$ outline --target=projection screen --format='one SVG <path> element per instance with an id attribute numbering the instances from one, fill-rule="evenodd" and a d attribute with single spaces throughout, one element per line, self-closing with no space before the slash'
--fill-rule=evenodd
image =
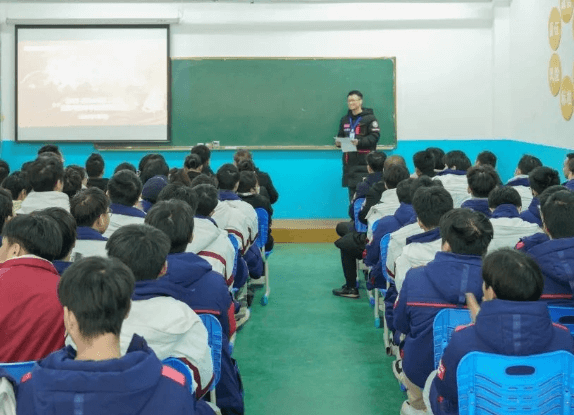
<path id="1" fill-rule="evenodd" d="M 66 141 L 77 142 L 169 142 L 170 120 L 169 25 L 141 26 L 28 26 L 18 25 L 16 29 L 16 92 L 16 140 L 24 142 Z"/>

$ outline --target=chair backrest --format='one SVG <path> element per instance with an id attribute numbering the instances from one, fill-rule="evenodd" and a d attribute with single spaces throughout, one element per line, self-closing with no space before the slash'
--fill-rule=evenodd
<path id="1" fill-rule="evenodd" d="M 258 220 L 258 236 L 256 242 L 260 250 L 264 248 L 268 238 L 268 231 L 269 219 L 268 212 L 263 208 L 256 208 L 255 210 L 257 214 Z"/>
<path id="2" fill-rule="evenodd" d="M 438 368 L 439 362 L 450 339 L 456 327 L 468 324 L 471 322 L 471 318 L 469 310 L 465 309 L 455 309 L 445 308 L 438 312 L 434 319 L 433 326 L 434 358 L 434 365 L 435 369 Z"/>
<path id="3" fill-rule="evenodd" d="M 27 362 L 4 363 L 0 363 L 0 368 L 3 369 L 15 379 L 17 383 L 19 383 L 23 375 L 31 371 L 36 365 L 36 361 L 25 361 Z"/>
<path id="4" fill-rule="evenodd" d="M 239 243 L 237 239 L 232 235 L 228 234 L 228 237 L 234 247 L 235 253 L 232 276 L 233 274 L 234 278 L 236 276 L 238 259 L 239 255 Z"/>
<path id="5" fill-rule="evenodd" d="M 571 334 L 574 336 L 574 308 L 566 307 L 552 306 L 548 306 L 549 313 L 551 318 L 553 322 L 558 323 L 568 328 Z"/>
<path id="6" fill-rule="evenodd" d="M 208 332 L 208 343 L 211 349 L 214 372 L 214 381 L 210 389 L 213 390 L 219 381 L 221 374 L 222 348 L 222 327 L 219 321 L 216 317 L 210 314 L 201 314 L 199 315 Z"/>
<path id="7" fill-rule="evenodd" d="M 359 221 L 359 213 L 365 200 L 365 198 L 357 198 L 353 203 L 353 210 L 354 218 L 355 230 L 358 232 L 367 232 L 368 226 Z"/>
<path id="8" fill-rule="evenodd" d="M 176 370 L 185 376 L 188 386 L 190 393 L 194 393 L 195 387 L 194 379 L 193 374 L 190 367 L 182 361 L 175 357 L 168 357 L 162 361 L 163 364 L 172 368 Z"/>
<path id="9" fill-rule="evenodd" d="M 571 376 L 574 369 L 574 356 L 565 350 L 543 354 L 527 356 L 506 356 L 477 352 L 471 352 L 463 357 L 457 368 L 458 401 L 459 415 L 512 414 L 529 415 L 552 414 L 571 414 L 573 402 L 572 398 L 574 383 Z"/>

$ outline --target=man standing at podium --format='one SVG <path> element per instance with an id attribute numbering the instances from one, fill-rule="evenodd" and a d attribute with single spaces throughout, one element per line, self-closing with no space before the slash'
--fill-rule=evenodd
<path id="1" fill-rule="evenodd" d="M 362 108 L 363 96 L 361 92 L 354 90 L 348 93 L 347 100 L 349 111 L 341 120 L 337 137 L 350 137 L 352 145 L 356 146 L 356 151 L 346 152 L 343 153 L 343 171 L 342 186 L 348 188 L 349 194 L 349 200 L 352 200 L 357 186 L 368 174 L 366 157 L 369 152 L 375 151 L 380 134 L 380 128 L 377 120 L 374 115 L 373 110 L 368 108 Z M 337 148 L 341 146 L 340 141 L 336 141 Z"/>

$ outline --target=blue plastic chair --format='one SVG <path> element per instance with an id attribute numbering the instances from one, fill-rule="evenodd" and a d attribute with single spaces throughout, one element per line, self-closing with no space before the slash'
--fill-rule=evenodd
<path id="1" fill-rule="evenodd" d="M 375 289 L 374 300 L 374 309 L 375 327 L 380 329 L 381 325 L 380 311 L 379 309 L 380 301 L 380 297 L 385 295 L 389 285 L 391 279 L 387 272 L 386 265 L 386 261 L 388 250 L 388 246 L 390 239 L 390 234 L 386 234 L 381 239 L 379 247 L 380 247 L 380 256 L 382 264 L 382 273 L 386 280 L 386 284 L 385 288 L 377 287 Z M 385 333 L 385 343 L 387 347 L 388 329 L 384 323 Z"/>
<path id="2" fill-rule="evenodd" d="M 435 317 L 433 324 L 434 352 L 434 365 L 435 369 L 438 368 L 439 363 L 445 349 L 449 342 L 456 327 L 471 323 L 471 316 L 468 309 L 457 309 L 447 308 L 441 310 Z"/>
<path id="3" fill-rule="evenodd" d="M 568 328 L 571 334 L 574 336 L 574 308 L 568 307 L 548 306 L 549 313 L 551 318 L 553 322 L 560 324 Z"/>
<path id="4" fill-rule="evenodd" d="M 239 243 L 237 239 L 233 236 L 229 234 L 228 233 L 228 237 L 234 248 L 235 252 L 234 262 L 232 275 L 235 277 L 236 276 L 238 259 L 239 255 Z"/>
<path id="5" fill-rule="evenodd" d="M 162 361 L 163 364 L 172 368 L 176 370 L 185 376 L 188 386 L 190 393 L 194 394 L 194 381 L 193 374 L 190 368 L 182 361 L 177 358 L 173 357 L 168 357 Z"/>
<path id="6" fill-rule="evenodd" d="M 214 379 L 210 389 L 210 401 L 215 404 L 216 400 L 215 392 L 215 388 L 220 379 L 221 375 L 222 349 L 223 340 L 222 327 L 219 321 L 216 317 L 210 314 L 201 314 L 199 315 L 208 332 L 208 343 L 211 349 L 211 354 L 213 363 Z"/>
<path id="7" fill-rule="evenodd" d="M 358 232 L 362 232 L 366 233 L 368 228 L 367 225 L 366 225 L 359 221 L 359 213 L 365 200 L 365 198 L 357 198 L 353 203 L 353 214 L 354 218 L 355 230 Z"/>
<path id="8" fill-rule="evenodd" d="M 574 355 L 565 351 L 558 351 L 544 354 L 522 357 L 497 355 L 480 352 L 471 352 L 463 357 L 457 368 L 458 402 L 460 415 L 512 414 L 529 415 L 552 414 L 572 414 L 574 409 L 572 395 L 574 388 L 573 376 L 574 370 Z"/>
<path id="9" fill-rule="evenodd" d="M 269 275 L 268 258 L 273 251 L 265 252 L 265 245 L 268 239 L 269 221 L 268 212 L 262 208 L 257 208 L 255 209 L 258 219 L 258 236 L 256 242 L 257 245 L 260 250 L 264 265 L 264 276 L 265 292 L 261 299 L 261 305 L 267 305 L 270 293 Z"/>
<path id="10" fill-rule="evenodd" d="M 31 371 L 36 365 L 36 361 L 25 361 L 27 362 L 4 363 L 0 363 L 0 368 L 4 369 L 7 372 L 15 379 L 17 383 L 19 383 L 23 375 Z"/>

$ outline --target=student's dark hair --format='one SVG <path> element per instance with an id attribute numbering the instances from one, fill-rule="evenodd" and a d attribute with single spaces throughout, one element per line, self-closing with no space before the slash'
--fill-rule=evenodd
<path id="1" fill-rule="evenodd" d="M 574 237 L 574 193 L 566 189 L 552 194 L 541 207 L 541 213 L 543 222 L 552 239 L 569 238 Z"/>
<path id="2" fill-rule="evenodd" d="M 388 169 L 390 166 L 395 165 L 401 165 L 406 168 L 407 168 L 406 162 L 404 158 L 400 155 L 392 155 L 387 157 L 384 164 L 384 169 Z"/>
<path id="3" fill-rule="evenodd" d="M 244 160 L 248 160 L 252 161 L 252 155 L 250 151 L 246 149 L 238 149 L 235 153 L 233 157 L 235 163 L 238 165 Z"/>
<path id="4" fill-rule="evenodd" d="M 420 187 L 414 194 L 412 201 L 412 205 L 421 223 L 426 227 L 430 229 L 437 227 L 443 215 L 453 209 L 453 201 L 452 197 L 448 191 L 442 187 L 433 186 L 431 187 Z"/>
<path id="5" fill-rule="evenodd" d="M 57 224 L 62 236 L 62 242 L 60 251 L 55 259 L 58 260 L 64 259 L 71 251 L 75 245 L 76 239 L 76 222 L 73 216 L 68 212 L 62 208 L 56 207 L 51 207 L 41 210 L 32 212 L 31 215 L 38 215 L 47 217 L 53 219 Z"/>
<path id="6" fill-rule="evenodd" d="M 248 193 L 252 189 L 256 188 L 258 182 L 257 175 L 252 171 L 241 171 L 240 176 L 239 185 L 237 191 L 239 193 Z"/>
<path id="7" fill-rule="evenodd" d="M 435 147 L 430 147 L 426 149 L 426 151 L 431 153 L 433 157 L 434 161 L 434 169 L 437 170 L 443 170 L 445 166 L 444 158 L 445 154 L 445 153 L 442 149 Z"/>
<path id="8" fill-rule="evenodd" d="M 448 242 L 453 253 L 467 255 L 483 255 L 487 252 L 488 246 L 494 234 L 492 225 L 488 218 L 481 212 L 463 208 L 457 208 L 446 213 L 441 219 L 439 224 L 442 243 Z"/>
<path id="9" fill-rule="evenodd" d="M 431 187 L 438 187 L 443 188 L 442 182 L 438 180 L 434 180 L 429 177 L 425 175 L 422 175 L 413 180 L 410 186 L 410 192 L 411 192 L 410 196 L 412 201 L 417 190 L 422 187 L 428 188 Z"/>
<path id="10" fill-rule="evenodd" d="M 193 154 L 197 154 L 200 158 L 203 165 L 206 165 L 210 159 L 211 155 L 211 152 L 209 148 L 205 145 L 200 144 L 193 147 L 192 147 L 190 152 Z"/>
<path id="11" fill-rule="evenodd" d="M 530 155 L 523 155 L 519 161 L 518 166 L 518 167 L 523 175 L 528 175 L 531 171 L 537 167 L 538 167 L 542 166 L 542 162 L 537 157 Z"/>
<path id="12" fill-rule="evenodd" d="M 137 173 L 137 171 L 136 167 L 132 164 L 128 162 L 122 162 L 116 168 L 115 167 L 114 174 L 122 170 L 128 170 L 134 172 L 132 173 Z"/>
<path id="13" fill-rule="evenodd" d="M 169 238 L 165 233 L 154 227 L 144 224 L 132 224 L 122 226 L 111 235 L 106 244 L 106 249 L 109 257 L 117 258 L 130 268 L 134 276 L 136 281 L 151 280 L 157 279 L 165 263 L 171 244 Z"/>
<path id="14" fill-rule="evenodd" d="M 60 253 L 62 245 L 62 235 L 57 223 L 51 218 L 45 216 L 44 215 L 17 215 L 11 220 L 5 223 L 2 232 L 2 236 L 4 240 L 11 244 L 16 243 L 20 245 L 29 253 L 51 261 L 57 258 Z"/>
<path id="15" fill-rule="evenodd" d="M 6 178 L 4 180 L 1 186 L 12 194 L 12 200 L 17 200 L 21 192 L 24 190 L 28 193 L 32 190 L 32 188 L 26 177 L 24 173 L 20 171 L 15 171 Z"/>
<path id="16" fill-rule="evenodd" d="M 467 171 L 471 166 L 471 161 L 463 151 L 457 150 L 452 150 L 445 154 L 444 161 L 447 167 L 452 169 L 452 168 L 456 167 L 456 170 Z"/>
<path id="17" fill-rule="evenodd" d="M 148 163 L 152 161 L 157 160 L 163 161 L 163 163 L 167 164 L 165 160 L 164 156 L 158 153 L 149 153 L 142 157 L 138 165 L 138 170 L 141 174 L 144 171 Z"/>
<path id="18" fill-rule="evenodd" d="M 188 175 L 184 170 L 184 169 L 177 168 L 173 168 L 169 170 L 168 178 L 168 182 L 171 183 L 176 183 L 181 184 L 187 186 L 191 186 L 191 181 Z"/>
<path id="19" fill-rule="evenodd" d="M 474 197 L 484 198 L 488 197 L 488 194 L 499 184 L 500 180 L 498 175 L 492 167 L 487 165 L 482 165 L 478 166 L 474 166 L 467 170 L 467 177 L 468 185 Z"/>
<path id="20" fill-rule="evenodd" d="M 79 191 L 81 190 L 82 186 L 82 177 L 78 170 L 72 167 L 73 166 L 68 166 L 65 170 L 64 174 L 63 187 L 63 192 L 71 198 Z"/>
<path id="21" fill-rule="evenodd" d="M 65 170 L 69 169 L 77 171 L 83 180 L 87 177 L 86 171 L 85 170 L 82 166 L 74 164 L 73 164 L 66 167 Z"/>
<path id="22" fill-rule="evenodd" d="M 383 175 L 383 181 L 388 189 L 392 189 L 396 187 L 400 182 L 409 178 L 409 173 L 406 167 L 399 165 L 392 165 L 385 169 Z"/>
<path id="23" fill-rule="evenodd" d="M 240 161 L 237 165 L 237 167 L 240 172 L 245 171 L 250 171 L 255 172 L 256 168 L 254 162 L 250 159 L 245 159 Z"/>
<path id="24" fill-rule="evenodd" d="M 510 186 L 497 186 L 489 193 L 488 198 L 488 202 L 489 208 L 494 209 L 501 205 L 506 204 L 510 204 L 515 206 L 518 208 L 522 208 L 522 200 L 520 195 L 514 187 Z"/>
<path id="25" fill-rule="evenodd" d="M 34 191 L 36 192 L 53 191 L 58 181 L 63 181 L 64 177 L 64 170 L 62 162 L 58 159 L 54 157 L 39 157 L 26 169 L 27 176 Z"/>
<path id="26" fill-rule="evenodd" d="M 350 91 L 347 95 L 347 96 L 356 95 L 361 99 L 363 99 L 363 95 L 360 91 L 356 90 L 354 90 Z"/>
<path id="27" fill-rule="evenodd" d="M 98 153 L 92 153 L 86 161 L 85 166 L 86 171 L 89 178 L 96 178 L 102 175 L 104 171 L 105 165 L 103 157 Z"/>
<path id="28" fill-rule="evenodd" d="M 560 185 L 553 185 L 544 190 L 539 196 L 539 205 L 540 207 L 544 205 L 550 196 L 557 192 L 567 190 L 564 186 Z"/>
<path id="29" fill-rule="evenodd" d="M 153 177 L 158 176 L 158 175 L 167 177 L 169 173 L 169 167 L 164 160 L 156 159 L 158 160 L 151 160 L 146 163 L 143 171 L 141 171 L 140 178 L 141 182 L 145 185 L 146 182 Z"/>
<path id="30" fill-rule="evenodd" d="M 216 177 L 209 176 L 204 174 L 200 174 L 191 181 L 191 187 L 193 188 L 199 185 L 211 185 L 215 187 L 217 187 L 217 181 Z"/>
<path id="31" fill-rule="evenodd" d="M 497 159 L 496 155 L 490 151 L 486 150 L 478 154 L 477 159 L 477 160 L 480 165 L 488 165 L 494 168 L 496 167 Z"/>
<path id="32" fill-rule="evenodd" d="M 537 195 L 539 195 L 546 189 L 551 186 L 558 185 L 560 184 L 560 180 L 558 171 L 549 167 L 542 166 L 534 168 L 528 175 L 529 182 L 531 189 L 536 192 Z"/>
<path id="33" fill-rule="evenodd" d="M 53 144 L 48 144 L 43 146 L 38 150 L 37 154 L 40 155 L 44 153 L 53 153 L 57 155 L 57 156 L 61 158 L 62 154 L 58 146 Z"/>
<path id="34" fill-rule="evenodd" d="M 184 167 L 190 169 L 197 169 L 204 165 L 203 164 L 199 155 L 195 154 L 191 154 L 187 155 L 184 162 Z"/>
<path id="35" fill-rule="evenodd" d="M 113 175 L 108 184 L 108 192 L 111 202 L 127 206 L 134 206 L 137 202 L 143 188 L 142 183 L 136 174 L 128 170 L 121 170 Z"/>
<path id="36" fill-rule="evenodd" d="M 101 215 L 107 213 L 109 207 L 110 201 L 104 191 L 96 187 L 89 187 L 91 188 L 80 190 L 70 201 L 70 207 L 72 215 L 76 221 L 77 226 L 82 227 L 91 227 Z"/>
<path id="37" fill-rule="evenodd" d="M 129 268 L 119 260 L 95 256 L 84 258 L 74 263 L 63 273 L 58 286 L 58 296 L 61 304 L 72 312 L 77 320 L 80 334 L 85 338 L 92 339 L 108 333 L 119 336 L 122 324 L 130 309 L 131 299 L 135 284 L 135 280 L 133 274 Z"/>
<path id="38" fill-rule="evenodd" d="M 12 195 L 7 189 L 0 188 L 0 231 L 8 218 L 13 215 L 13 208 Z"/>
<path id="39" fill-rule="evenodd" d="M 426 175 L 430 177 L 434 177 L 435 173 L 434 168 L 435 163 L 432 153 L 426 150 L 421 151 L 417 152 L 413 155 L 413 161 L 415 168 L 418 168 L 422 175 Z"/>
<path id="40" fill-rule="evenodd" d="M 158 229 L 165 233 L 169 237 L 171 244 L 170 253 L 180 253 L 185 251 L 193 235 L 194 223 L 194 211 L 186 202 L 176 199 L 162 201 L 155 204 L 148 212 L 145 219 L 145 223 Z"/>
<path id="41" fill-rule="evenodd" d="M 224 190 L 233 190 L 235 186 L 239 181 L 239 171 L 233 164 L 227 163 L 221 166 L 216 173 L 216 177 L 218 181 L 218 185 L 219 189 Z"/>
<path id="42" fill-rule="evenodd" d="M 400 203 L 411 204 L 412 202 L 411 186 L 415 179 L 413 178 L 409 178 L 404 180 L 403 180 L 397 185 L 396 189 L 397 197 Z"/>
<path id="43" fill-rule="evenodd" d="M 3 160 L 0 159 L 0 183 L 2 183 L 6 177 L 10 174 L 10 168 L 7 162 Z"/>
<path id="44" fill-rule="evenodd" d="M 216 207 L 219 202 L 217 189 L 213 185 L 207 184 L 201 184 L 193 187 L 198 197 L 197 214 L 204 216 L 209 216 L 213 211 Z"/>
<path id="45" fill-rule="evenodd" d="M 195 212 L 200 201 L 200 199 L 194 189 L 188 186 L 178 183 L 170 183 L 162 189 L 158 196 L 157 201 L 161 201 L 178 200 L 186 202 L 192 209 Z"/>
<path id="46" fill-rule="evenodd" d="M 369 167 L 375 172 L 382 172 L 384 168 L 384 163 L 387 157 L 385 153 L 373 151 L 368 154 L 367 155 L 366 160 Z"/>
<path id="47" fill-rule="evenodd" d="M 538 265 L 534 259 L 522 252 L 509 248 L 501 248 L 486 255 L 483 260 L 482 269 L 482 275 L 486 288 L 492 287 L 496 297 L 501 300 L 516 301 L 535 301 L 539 300 L 544 288 L 544 278 Z"/>

